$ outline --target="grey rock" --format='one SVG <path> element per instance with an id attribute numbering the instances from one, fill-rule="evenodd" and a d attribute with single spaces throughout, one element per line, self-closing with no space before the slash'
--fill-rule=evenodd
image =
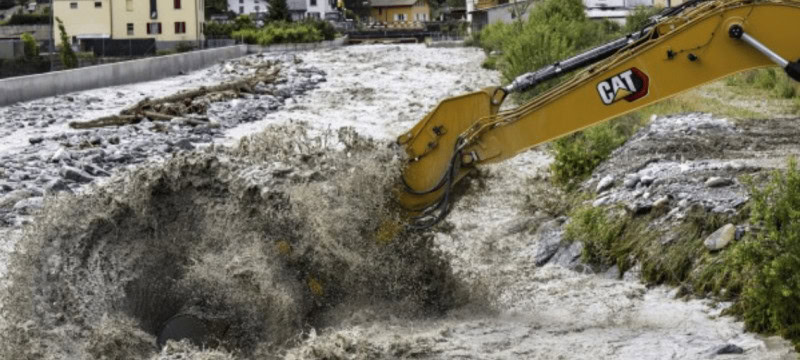
<path id="1" fill-rule="evenodd" d="M 740 226 L 736 228 L 734 239 L 737 241 L 739 241 L 745 236 L 748 231 L 748 230 L 746 227 Z"/>
<path id="2" fill-rule="evenodd" d="M 284 177 L 293 172 L 294 168 L 282 163 L 276 163 L 275 166 L 272 171 L 272 175 L 279 178 Z"/>
<path id="3" fill-rule="evenodd" d="M 195 147 L 189 139 L 181 139 L 175 143 L 175 146 L 183 150 L 193 150 L 196 148 Z"/>
<path id="4" fill-rule="evenodd" d="M 67 183 L 61 179 L 51 179 L 45 186 L 45 191 L 49 194 L 54 194 L 62 191 L 72 193 L 72 191 L 69 187 Z"/>
<path id="5" fill-rule="evenodd" d="M 45 140 L 44 139 L 43 137 L 33 137 L 28 139 L 29 143 L 33 145 L 41 143 Z"/>
<path id="6" fill-rule="evenodd" d="M 43 197 L 30 197 L 32 198 L 25 199 L 18 202 L 14 205 L 13 209 L 17 212 L 23 215 L 30 215 L 35 211 L 41 209 L 43 206 Z"/>
<path id="7" fill-rule="evenodd" d="M 620 268 L 616 265 L 614 265 L 603 274 L 603 278 L 604 277 L 608 279 L 617 280 L 621 278 Z"/>
<path id="8" fill-rule="evenodd" d="M 84 164 L 82 167 L 83 170 L 92 176 L 110 176 L 111 174 L 104 170 L 103 169 L 91 164 Z"/>
<path id="9" fill-rule="evenodd" d="M 7 183 L 3 182 L 1 183 L 0 184 L 0 190 L 1 190 L 5 192 L 10 192 L 14 190 L 14 187 Z"/>
<path id="10" fill-rule="evenodd" d="M 108 139 L 108 143 L 114 145 L 118 145 L 120 142 L 120 138 L 117 136 L 113 136 L 115 137 L 111 137 Z"/>
<path id="11" fill-rule="evenodd" d="M 678 207 L 683 208 L 685 208 L 689 206 L 689 202 L 688 199 L 684 199 L 678 202 Z"/>
<path id="12" fill-rule="evenodd" d="M 79 183 L 88 183 L 93 181 L 94 177 L 80 169 L 75 168 L 70 166 L 63 166 L 59 174 L 65 179 L 73 181 Z"/>
<path id="13" fill-rule="evenodd" d="M 655 178 L 651 176 L 642 176 L 640 179 L 640 183 L 645 186 L 649 186 L 652 185 L 655 180 Z"/>
<path id="14" fill-rule="evenodd" d="M 592 205 L 594 206 L 592 207 L 599 207 L 604 206 L 608 204 L 610 200 L 609 197 L 602 197 L 600 198 L 595 200 Z"/>
<path id="15" fill-rule="evenodd" d="M 552 220 L 540 225 L 536 232 L 535 237 L 536 244 L 534 252 L 534 261 L 536 266 L 542 266 L 552 259 L 561 246 L 561 242 L 563 233 L 562 224 L 557 220 Z"/>
<path id="16" fill-rule="evenodd" d="M 720 250 L 724 248 L 735 238 L 736 228 L 733 224 L 727 224 L 713 233 L 705 239 L 704 244 L 710 251 L 716 251 Z"/>
<path id="17" fill-rule="evenodd" d="M 614 177 L 610 175 L 608 175 L 599 181 L 596 190 L 598 193 L 603 192 L 610 189 L 614 184 Z"/>
<path id="18" fill-rule="evenodd" d="M 71 153 L 67 150 L 63 148 L 59 148 L 50 159 L 51 162 L 58 162 L 67 160 L 72 159 L 72 157 Z"/>
<path id="19" fill-rule="evenodd" d="M 582 242 L 577 241 L 566 247 L 561 247 L 551 259 L 550 263 L 556 264 L 568 269 L 575 270 L 581 268 L 581 263 L 580 258 L 584 247 Z"/>
<path id="20" fill-rule="evenodd" d="M 636 186 L 640 181 L 640 179 L 638 175 L 634 174 L 626 176 L 626 177 L 623 184 L 626 188 L 630 189 L 634 189 Z"/>
<path id="21" fill-rule="evenodd" d="M 720 347 L 714 350 L 715 355 L 736 354 L 743 354 L 744 350 L 740 347 L 734 344 L 727 344 L 725 345 Z"/>
<path id="22" fill-rule="evenodd" d="M 651 211 L 653 207 L 652 203 L 646 202 L 636 202 L 626 205 L 626 209 L 634 216 L 639 216 L 647 214 Z"/>
<path id="23" fill-rule="evenodd" d="M 14 207 L 19 201 L 32 197 L 34 194 L 33 192 L 27 189 L 19 189 L 11 192 L 0 198 L 0 209 L 9 209 Z"/>
<path id="24" fill-rule="evenodd" d="M 715 188 L 728 186 L 733 184 L 733 180 L 727 178 L 715 177 L 710 177 L 705 183 L 706 186 L 711 188 Z"/>
<path id="25" fill-rule="evenodd" d="M 664 196 L 658 199 L 653 202 L 652 207 L 657 209 L 663 207 L 667 206 L 669 204 L 670 200 L 668 196 Z"/>

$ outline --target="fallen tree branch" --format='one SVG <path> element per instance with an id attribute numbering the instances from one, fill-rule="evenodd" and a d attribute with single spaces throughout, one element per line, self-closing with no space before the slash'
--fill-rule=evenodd
<path id="1" fill-rule="evenodd" d="M 141 121 L 141 118 L 131 115 L 113 115 L 84 122 L 70 122 L 69 126 L 74 129 L 85 129 L 105 127 L 112 126 L 121 126 L 126 125 L 135 124 Z"/>
<path id="2" fill-rule="evenodd" d="M 146 98 L 139 101 L 135 104 L 120 111 L 119 115 L 109 116 L 84 122 L 70 122 L 69 126 L 74 129 L 84 129 L 135 124 L 141 121 L 144 116 L 153 121 L 169 121 L 176 117 L 187 116 L 193 113 L 204 115 L 207 106 L 194 106 L 193 102 L 198 98 L 214 94 L 233 94 L 237 96 L 240 92 L 255 93 L 254 89 L 260 83 L 271 83 L 277 80 L 280 69 L 271 62 L 256 67 L 254 74 L 242 79 L 209 87 L 203 86 L 197 89 L 190 90 L 156 99 Z M 158 110 L 165 104 L 181 104 L 186 108 L 185 113 L 173 115 L 165 114 Z M 194 126 L 208 124 L 208 119 L 202 120 L 194 118 L 185 122 Z M 216 96 L 217 101 L 224 100 L 226 96 Z M 185 110 L 178 110 L 169 112 L 180 112 Z M 213 103 L 213 98 L 209 98 Z"/>

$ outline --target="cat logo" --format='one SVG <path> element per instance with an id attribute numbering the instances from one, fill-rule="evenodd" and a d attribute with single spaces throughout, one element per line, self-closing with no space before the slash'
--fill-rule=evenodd
<path id="1" fill-rule="evenodd" d="M 649 77 L 637 68 L 632 68 L 598 84 L 597 89 L 602 100 L 605 105 L 610 105 L 624 99 L 631 103 L 647 95 L 649 91 Z"/>

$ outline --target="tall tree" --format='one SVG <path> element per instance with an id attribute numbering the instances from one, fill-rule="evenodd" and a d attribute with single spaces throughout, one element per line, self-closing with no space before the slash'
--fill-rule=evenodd
<path id="1" fill-rule="evenodd" d="M 268 0 L 268 4 L 269 8 L 268 13 L 268 20 L 273 21 L 289 21 L 291 20 L 287 3 L 287 0 Z"/>
<path id="2" fill-rule="evenodd" d="M 77 55 L 75 53 L 72 49 L 70 39 L 60 18 L 56 17 L 55 20 L 57 21 L 59 30 L 61 43 L 59 53 L 60 51 L 60 57 L 63 64 L 67 69 L 69 69 L 77 67 L 78 63 Z"/>

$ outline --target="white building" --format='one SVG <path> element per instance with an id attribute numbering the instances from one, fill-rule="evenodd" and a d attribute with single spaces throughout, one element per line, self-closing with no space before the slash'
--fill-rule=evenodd
<path id="1" fill-rule="evenodd" d="M 338 10 L 336 8 L 336 0 L 306 0 L 306 17 L 308 18 L 325 19 L 327 14 L 331 13 L 338 14 Z"/>
<path id="2" fill-rule="evenodd" d="M 336 7 L 336 0 L 287 0 L 287 5 L 289 8 L 292 20 L 299 20 L 305 18 L 310 18 L 325 19 L 325 15 L 331 13 L 338 14 Z M 229 9 L 239 15 L 248 14 L 268 13 L 268 5 L 267 0 L 228 0 Z"/>
<path id="3" fill-rule="evenodd" d="M 251 14 L 266 13 L 268 10 L 267 0 L 228 0 L 228 5 L 229 9 L 239 15 L 246 14 Z"/>

